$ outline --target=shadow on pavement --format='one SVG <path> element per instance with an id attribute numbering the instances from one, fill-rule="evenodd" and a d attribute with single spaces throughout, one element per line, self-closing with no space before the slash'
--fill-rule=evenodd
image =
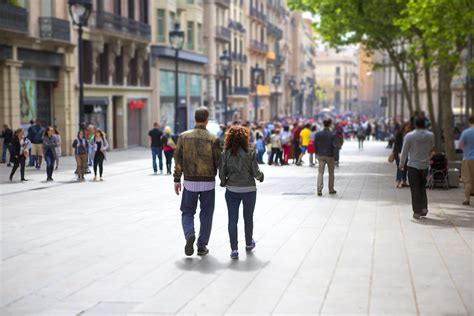
<path id="1" fill-rule="evenodd" d="M 416 221 L 416 223 L 422 225 L 437 226 L 441 228 L 450 228 L 454 226 L 464 228 L 474 229 L 474 212 L 464 211 L 458 211 L 454 213 L 449 213 L 443 212 L 442 216 L 436 215 L 429 216 L 420 220 Z"/>
<path id="2" fill-rule="evenodd" d="M 233 260 L 229 258 L 229 262 L 225 263 L 221 262 L 214 257 L 210 255 L 205 256 L 200 258 L 185 258 L 181 260 L 176 261 L 175 264 L 180 270 L 189 271 L 194 271 L 199 272 L 205 274 L 212 274 L 220 270 L 227 269 L 231 269 L 235 271 L 239 271 L 244 272 L 254 271 L 262 269 L 269 264 L 269 261 L 263 262 L 256 256 L 252 253 L 250 254 L 241 254 L 239 260 Z"/>

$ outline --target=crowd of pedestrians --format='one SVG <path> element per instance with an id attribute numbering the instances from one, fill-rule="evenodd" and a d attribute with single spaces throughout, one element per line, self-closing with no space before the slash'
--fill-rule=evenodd
<path id="1" fill-rule="evenodd" d="M 17 169 L 20 168 L 20 181 L 28 181 L 25 176 L 25 167 L 28 166 L 37 169 L 41 169 L 44 161 L 46 168 L 46 181 L 54 181 L 53 176 L 54 170 L 58 170 L 60 158 L 62 155 L 62 139 L 58 129 L 54 126 L 43 126 L 40 120 L 30 121 L 30 126 L 25 130 L 21 128 L 13 132 L 8 125 L 4 124 L 0 137 L 4 139 L 1 163 L 6 163 L 8 167 L 13 166 L 9 177 L 9 181 L 13 181 Z M 85 181 L 85 173 L 91 173 L 89 167 L 93 167 L 94 173 L 94 181 L 99 180 L 103 180 L 103 164 L 106 157 L 106 152 L 109 146 L 104 132 L 90 125 L 85 129 L 81 129 L 72 143 L 73 153 L 76 159 L 76 167 L 75 172 L 78 181 Z M 7 162 L 7 155 L 10 156 Z M 97 177 L 97 172 L 99 175 L 99 179 Z"/>

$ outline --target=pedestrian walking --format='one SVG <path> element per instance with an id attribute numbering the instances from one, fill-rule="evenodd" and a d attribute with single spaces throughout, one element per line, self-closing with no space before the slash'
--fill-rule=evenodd
<path id="1" fill-rule="evenodd" d="M 366 130 L 363 125 L 364 124 L 360 124 L 357 129 L 357 131 L 358 147 L 359 149 L 363 149 L 364 146 L 363 146 L 366 136 Z"/>
<path id="2" fill-rule="evenodd" d="M 256 137 L 257 138 L 256 142 L 257 160 L 258 164 L 264 164 L 263 158 L 266 150 L 266 147 L 264 143 L 263 136 L 259 134 L 257 134 Z"/>
<path id="3" fill-rule="evenodd" d="M 298 161 L 299 157 L 301 153 L 300 142 L 300 134 L 302 130 L 302 128 L 299 123 L 294 123 L 294 126 L 292 131 L 292 135 L 291 139 L 294 153 L 293 159 L 294 158 L 293 162 L 295 165 Z"/>
<path id="4" fill-rule="evenodd" d="M 413 217 L 417 219 L 428 214 L 428 204 L 426 191 L 426 187 L 429 163 L 431 152 L 434 146 L 434 141 L 433 134 L 426 129 L 426 123 L 424 118 L 420 117 L 415 119 L 415 130 L 407 134 L 405 137 L 400 160 L 400 170 L 408 169 L 408 178 L 410 185 L 412 201 Z M 408 157 L 408 162 L 405 166 L 405 162 Z"/>
<path id="5" fill-rule="evenodd" d="M 56 165 L 55 169 L 57 170 L 59 166 L 59 159 L 62 155 L 62 150 L 61 148 L 62 142 L 60 134 L 57 128 L 58 127 L 54 127 L 54 137 L 56 138 L 57 144 L 56 149 L 55 147 L 56 155 Z"/>
<path id="6" fill-rule="evenodd" d="M 92 146 L 91 147 L 94 152 L 93 157 L 93 164 L 94 176 L 93 181 L 97 181 L 97 169 L 99 169 L 99 180 L 103 182 L 103 163 L 106 157 L 105 153 L 109 146 L 104 134 L 100 129 L 95 130 L 95 135 L 91 142 Z"/>
<path id="7" fill-rule="evenodd" d="M 277 128 L 271 132 L 270 141 L 271 149 L 271 153 L 269 158 L 268 165 L 273 165 L 273 164 L 277 165 L 281 165 L 282 164 L 281 155 L 281 145 L 280 132 Z"/>
<path id="8" fill-rule="evenodd" d="M 239 212 L 240 204 L 243 203 L 243 213 L 245 228 L 245 233 L 246 251 L 249 252 L 255 248 L 256 244 L 253 238 L 253 214 L 255 209 L 257 189 L 255 179 L 263 183 L 264 175 L 260 170 L 257 161 L 256 153 L 249 148 L 249 134 L 246 129 L 238 126 L 230 127 L 226 140 L 224 151 L 222 154 L 219 171 L 220 185 L 226 188 L 225 198 L 228 210 L 228 228 L 231 250 L 230 258 L 235 259 L 239 259 L 238 246 L 238 229 L 237 225 L 239 217 Z"/>
<path id="9" fill-rule="evenodd" d="M 459 148 L 463 150 L 463 158 L 461 170 L 461 177 L 464 184 L 464 198 L 463 205 L 470 205 L 470 197 L 472 190 L 474 186 L 473 181 L 474 183 L 474 116 L 469 117 L 469 128 L 465 129 L 462 133 L 460 137 Z"/>
<path id="10" fill-rule="evenodd" d="M 162 138 L 162 145 L 164 152 L 166 161 L 167 175 L 171 175 L 171 169 L 173 157 L 176 149 L 176 144 L 171 133 L 171 128 L 167 125 L 164 130 L 164 134 Z"/>
<path id="11" fill-rule="evenodd" d="M 339 167 L 340 156 L 340 152 L 342 147 L 344 143 L 344 131 L 343 126 L 341 122 L 338 122 L 335 127 L 334 132 L 336 137 L 335 144 L 334 154 L 335 164 L 336 167 Z"/>
<path id="12" fill-rule="evenodd" d="M 317 128 L 314 124 L 311 128 L 310 140 L 309 141 L 308 147 L 307 149 L 310 156 L 309 157 L 309 165 L 310 167 L 314 167 L 315 165 L 315 159 L 314 142 L 315 136 L 317 132 Z"/>
<path id="13" fill-rule="evenodd" d="M 13 177 L 19 166 L 20 170 L 21 181 L 28 181 L 25 177 L 25 166 L 26 158 L 28 155 L 28 150 L 31 146 L 31 142 L 27 139 L 24 138 L 24 132 L 21 128 L 16 130 L 13 136 L 10 154 L 12 163 L 13 161 L 13 166 L 8 180 L 13 181 Z"/>
<path id="14" fill-rule="evenodd" d="M 300 154 L 297 161 L 296 165 L 302 165 L 303 161 L 302 160 L 303 156 L 306 154 L 307 150 L 310 141 L 311 129 L 310 131 L 311 125 L 311 124 L 307 123 L 301 131 L 299 135 L 300 141 Z"/>
<path id="15" fill-rule="evenodd" d="M 10 167 L 11 165 L 10 161 L 12 160 L 12 149 L 11 149 L 13 138 L 13 132 L 9 127 L 7 124 L 3 124 L 3 129 L 0 138 L 3 138 L 3 143 L 2 154 L 1 163 L 5 163 L 8 161 L 7 166 Z M 7 150 L 9 155 L 9 156 L 7 161 Z"/>
<path id="16" fill-rule="evenodd" d="M 288 125 L 284 125 L 282 131 L 280 135 L 282 147 L 283 155 L 283 165 L 288 165 L 291 149 L 291 134 L 289 130 L 289 126 Z"/>
<path id="17" fill-rule="evenodd" d="M 96 131 L 93 125 L 91 123 L 87 128 L 87 132 L 85 136 L 86 136 L 88 143 L 89 148 L 88 151 L 88 161 L 86 173 L 88 173 L 90 172 L 88 167 L 94 166 L 93 165 L 94 155 L 95 153 L 92 147 L 93 147 L 93 140 L 95 136 L 96 132 Z"/>
<path id="18" fill-rule="evenodd" d="M 34 167 L 35 165 L 35 158 L 32 153 L 32 145 L 31 141 L 33 133 L 33 129 L 35 125 L 35 121 L 33 120 L 31 120 L 29 121 L 30 125 L 28 128 L 26 137 L 30 142 L 29 156 L 28 154 L 29 159 L 28 166 L 30 167 Z"/>
<path id="19" fill-rule="evenodd" d="M 334 158 L 336 138 L 335 134 L 330 130 L 332 123 L 332 119 L 325 119 L 323 122 L 324 129 L 316 133 L 314 142 L 315 146 L 315 151 L 318 157 L 319 169 L 318 169 L 317 192 L 318 196 L 322 196 L 324 174 L 326 165 L 328 166 L 329 180 L 329 194 L 335 194 L 337 193 L 334 188 L 335 176 L 334 177 L 335 162 Z"/>
<path id="20" fill-rule="evenodd" d="M 84 176 L 87 164 L 88 154 L 88 149 L 89 147 L 86 139 L 83 130 L 80 130 L 77 135 L 77 138 L 73 142 L 72 147 L 74 148 L 74 152 L 76 161 L 76 166 L 77 164 L 76 170 L 78 178 L 78 181 L 83 181 L 85 180 Z"/>
<path id="21" fill-rule="evenodd" d="M 207 246 L 210 238 L 215 202 L 215 177 L 217 173 L 221 153 L 219 140 L 206 129 L 210 112 L 204 107 L 200 107 L 195 112 L 195 128 L 182 133 L 179 137 L 175 154 L 174 188 L 177 195 L 182 191 L 181 212 L 182 210 L 182 225 L 186 241 L 185 252 L 186 256 L 191 256 L 194 252 L 195 233 L 194 222 L 198 200 L 200 203 L 200 228 L 199 237 L 197 243 L 197 254 L 202 256 L 209 253 Z M 183 189 L 181 183 L 181 176 L 184 176 Z"/>
<path id="22" fill-rule="evenodd" d="M 150 138 L 150 145 L 152 156 L 152 165 L 155 176 L 156 175 L 158 171 L 158 167 L 156 161 L 157 157 L 158 158 L 159 164 L 159 168 L 160 174 L 163 174 L 163 165 L 162 156 L 163 152 L 162 141 L 163 133 L 160 129 L 159 123 L 156 121 L 153 125 L 153 129 L 150 130 L 148 134 Z"/>
<path id="23" fill-rule="evenodd" d="M 43 149 L 43 138 L 45 134 L 45 130 L 41 125 L 41 124 L 40 120 L 36 120 L 36 121 L 35 125 L 31 127 L 31 130 L 29 130 L 29 134 L 30 140 L 32 144 L 32 155 L 35 162 L 35 165 L 36 169 L 40 169 L 42 164 L 43 154 L 44 154 Z"/>
<path id="24" fill-rule="evenodd" d="M 46 167 L 47 181 L 53 181 L 52 177 L 55 163 L 56 159 L 56 154 L 57 140 L 54 134 L 54 128 L 50 126 L 46 129 L 46 133 L 43 139 L 43 148 L 44 158 L 46 163 Z"/>
<path id="25" fill-rule="evenodd" d="M 397 168 L 396 175 L 396 187 L 399 188 L 408 187 L 407 180 L 407 169 L 402 170 L 399 168 L 400 164 L 400 154 L 402 150 L 404 141 L 404 137 L 411 131 L 411 123 L 407 122 L 395 133 L 395 141 L 394 141 L 392 153 L 394 157 L 396 164 Z M 403 162 L 406 166 L 407 161 Z"/>

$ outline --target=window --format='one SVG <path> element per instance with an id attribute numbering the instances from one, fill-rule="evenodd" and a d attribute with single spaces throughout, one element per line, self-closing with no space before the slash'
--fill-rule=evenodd
<path id="1" fill-rule="evenodd" d="M 244 86 L 243 83 L 243 69 L 240 69 L 240 86 L 243 87 Z"/>
<path id="2" fill-rule="evenodd" d="M 172 30 L 174 29 L 174 25 L 176 16 L 174 12 L 170 12 L 169 15 L 169 27 L 168 31 Z"/>
<path id="3" fill-rule="evenodd" d="M 129 67 L 128 86 L 137 86 L 138 84 L 138 69 L 137 54 L 135 51 L 135 57 L 131 59 L 130 58 Z"/>
<path id="4" fill-rule="evenodd" d="M 334 101 L 336 105 L 340 105 L 341 99 L 341 95 L 340 91 L 336 91 L 338 92 L 335 92 Z"/>
<path id="5" fill-rule="evenodd" d="M 83 40 L 84 61 L 84 82 L 87 84 L 92 84 L 93 78 L 93 59 L 92 46 L 92 42 L 90 41 Z"/>
<path id="6" fill-rule="evenodd" d="M 194 50 L 194 22 L 187 22 L 187 48 L 190 50 Z"/>
<path id="7" fill-rule="evenodd" d="M 141 3 L 140 10 L 140 21 L 146 24 L 148 24 L 148 11 L 149 13 L 148 6 L 148 0 L 141 0 L 140 5 Z"/>
<path id="8" fill-rule="evenodd" d="M 157 41 L 160 43 L 164 43 L 166 38 L 165 33 L 166 33 L 165 28 L 165 10 L 161 9 L 158 9 L 157 12 Z"/>
<path id="9" fill-rule="evenodd" d="M 115 66 L 114 83 L 116 85 L 123 85 L 124 74 L 123 69 L 123 47 L 120 54 L 120 55 L 115 58 Z"/>
<path id="10" fill-rule="evenodd" d="M 120 16 L 122 15 L 122 4 L 121 6 L 122 1 L 120 0 L 114 0 L 114 14 Z"/>
<path id="11" fill-rule="evenodd" d="M 101 53 L 98 57 L 98 66 L 96 76 L 96 84 L 99 84 L 108 85 L 109 81 L 108 64 L 109 50 L 109 46 L 108 44 L 104 44 L 104 48 L 103 53 Z"/>
<path id="12" fill-rule="evenodd" d="M 41 17 L 51 17 L 52 15 L 52 1 L 50 0 L 42 0 L 41 3 Z"/>
<path id="13" fill-rule="evenodd" d="M 234 84 L 238 83 L 239 82 L 238 80 L 238 76 L 239 72 L 238 69 L 235 69 L 234 76 Z"/>
<path id="14" fill-rule="evenodd" d="M 197 26 L 197 49 L 198 51 L 202 51 L 203 34 L 202 33 L 202 24 L 198 23 Z"/>
<path id="15" fill-rule="evenodd" d="M 337 78 L 335 80 L 335 84 L 336 86 L 340 86 L 341 84 L 341 79 Z"/>
<path id="16" fill-rule="evenodd" d="M 148 59 L 144 61 L 142 65 L 143 69 L 143 80 L 141 81 L 141 85 L 144 86 L 149 86 L 150 84 L 150 64 L 149 59 Z"/>
<path id="17" fill-rule="evenodd" d="M 128 0 L 128 18 L 135 20 L 135 0 Z"/>
<path id="18" fill-rule="evenodd" d="M 339 77 L 340 73 L 340 67 L 336 67 L 336 75 L 338 75 Z"/>

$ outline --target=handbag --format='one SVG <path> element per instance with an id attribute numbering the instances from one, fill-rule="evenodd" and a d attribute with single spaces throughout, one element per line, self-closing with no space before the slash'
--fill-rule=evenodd
<path id="1" fill-rule="evenodd" d="M 393 152 L 389 155 L 388 160 L 388 162 L 391 163 L 393 163 L 395 159 L 395 156 Z"/>
<path id="2" fill-rule="evenodd" d="M 176 144 L 171 137 L 169 137 L 166 144 L 168 145 L 166 146 L 168 146 L 174 150 L 177 148 Z"/>

